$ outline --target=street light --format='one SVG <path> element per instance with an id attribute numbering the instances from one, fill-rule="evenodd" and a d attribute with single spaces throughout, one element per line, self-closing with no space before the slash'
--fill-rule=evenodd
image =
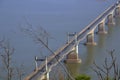
<path id="1" fill-rule="evenodd" d="M 76 32 L 72 33 L 69 33 L 68 31 L 67 36 L 67 43 L 69 43 L 70 39 L 70 37 L 72 37 L 76 35 Z"/>
<path id="2" fill-rule="evenodd" d="M 36 70 L 35 68 L 36 72 L 38 69 L 38 63 L 36 62 L 41 61 L 45 61 L 45 66 L 47 74 L 46 73 L 47 80 L 49 80 L 49 76 L 48 65 L 48 61 L 46 56 L 45 59 L 39 59 L 36 55 L 35 57 L 35 64 L 36 68 L 35 66 Z"/>

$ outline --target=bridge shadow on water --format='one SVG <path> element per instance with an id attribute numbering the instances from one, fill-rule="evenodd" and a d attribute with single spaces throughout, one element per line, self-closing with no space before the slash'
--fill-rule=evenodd
<path id="1" fill-rule="evenodd" d="M 89 66 L 93 63 L 93 59 L 95 52 L 95 47 L 97 46 L 93 46 L 88 45 L 86 46 L 86 50 L 85 54 L 86 52 L 86 57 L 84 61 L 85 62 L 81 64 L 83 64 L 81 67 L 81 71 L 80 69 L 81 72 L 87 70 L 89 68 L 87 67 L 91 67 Z"/>
<path id="2" fill-rule="evenodd" d="M 107 30 L 108 34 L 107 35 L 107 39 L 108 37 L 111 41 L 112 39 L 110 38 L 115 37 L 119 35 L 120 27 L 120 17 L 117 18 L 115 18 L 115 25 L 108 25 L 107 28 L 108 26 Z"/>
<path id="3" fill-rule="evenodd" d="M 79 72 L 80 64 L 76 63 L 72 64 L 66 64 L 66 67 L 67 69 L 73 77 L 74 77 L 79 74 Z"/>
<path id="4" fill-rule="evenodd" d="M 114 29 L 114 28 L 116 24 L 114 25 L 109 25 L 107 26 L 108 28 L 107 32 L 109 33 L 106 35 L 111 36 L 112 36 Z"/>
<path id="5" fill-rule="evenodd" d="M 119 17 L 115 19 L 116 25 L 116 26 L 120 26 L 120 17 Z"/>
<path id="6" fill-rule="evenodd" d="M 103 48 L 105 44 L 105 41 L 107 34 L 99 34 L 98 37 L 97 45 L 99 49 Z"/>

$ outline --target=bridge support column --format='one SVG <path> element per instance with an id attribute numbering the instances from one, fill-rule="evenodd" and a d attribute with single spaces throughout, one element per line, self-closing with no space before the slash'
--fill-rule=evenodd
<path id="1" fill-rule="evenodd" d="M 75 47 L 67 56 L 65 62 L 66 63 L 81 63 L 81 59 L 79 59 L 78 54 L 78 52 L 77 54 L 75 49 L 74 51 Z"/>
<path id="2" fill-rule="evenodd" d="M 94 33 L 89 33 L 87 36 L 87 40 L 85 44 L 86 45 L 96 45 L 96 43 L 94 41 Z"/>
<path id="3" fill-rule="evenodd" d="M 114 25 L 115 24 L 113 14 L 109 14 L 107 17 L 107 24 L 110 25 Z"/>
<path id="4" fill-rule="evenodd" d="M 79 57 L 78 52 L 79 54 L 78 50 L 78 46 L 77 35 L 75 35 L 75 46 L 67 56 L 65 62 L 68 63 L 81 63 L 81 59 L 79 59 Z"/>
<path id="5" fill-rule="evenodd" d="M 47 70 L 46 76 L 46 80 L 49 80 L 49 75 L 48 64 L 47 65 L 48 61 L 46 56 L 46 72 Z"/>
<path id="6" fill-rule="evenodd" d="M 40 80 L 49 80 L 49 79 L 48 75 L 49 76 L 48 72 L 47 74 L 43 76 Z M 39 79 L 38 78 L 38 80 L 39 80 Z"/>
<path id="7" fill-rule="evenodd" d="M 107 34 L 107 31 L 105 31 L 105 24 L 104 23 L 106 22 L 103 22 L 99 24 L 98 27 L 98 32 L 96 33 L 101 34 Z"/>

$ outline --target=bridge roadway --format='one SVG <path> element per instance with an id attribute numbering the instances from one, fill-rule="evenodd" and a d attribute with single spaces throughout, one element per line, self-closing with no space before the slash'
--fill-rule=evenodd
<path id="1" fill-rule="evenodd" d="M 71 50 L 75 45 L 75 38 L 73 38 L 68 42 L 70 43 L 66 44 L 59 49 L 55 52 L 54 53 L 54 54 L 48 57 L 48 63 L 47 61 L 48 67 L 48 69 L 51 69 L 58 64 L 58 60 L 60 62 Z M 108 16 L 111 11 L 112 13 L 113 8 L 114 10 L 115 8 L 118 4 L 116 3 L 111 6 L 100 15 L 92 22 L 87 26 L 80 32 L 77 34 L 77 37 L 78 43 L 84 39 L 85 39 L 87 35 L 91 30 L 95 28 L 95 25 L 96 27 L 99 23 L 101 21 L 107 16 Z M 34 71 L 23 80 L 37 80 L 38 76 L 40 78 L 47 73 L 45 70 L 45 66 L 46 66 L 45 62 L 40 66 L 39 66 L 38 70 Z M 57 57 L 57 61 L 56 59 Z"/>

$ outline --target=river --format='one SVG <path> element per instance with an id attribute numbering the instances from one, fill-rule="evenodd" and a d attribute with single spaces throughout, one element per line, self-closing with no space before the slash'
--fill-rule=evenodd
<path id="1" fill-rule="evenodd" d="M 61 46 L 66 43 L 67 36 L 66 35 L 67 32 L 79 32 L 99 15 L 104 11 L 110 6 L 118 0 L 0 0 L 0 38 L 6 37 L 11 43 L 13 47 L 14 45 L 15 51 L 15 52 L 13 56 L 13 62 L 16 64 L 24 64 L 27 69 L 28 73 L 32 71 L 35 65 L 34 64 L 34 56 L 45 56 L 50 55 L 49 51 L 48 53 L 41 52 L 39 45 L 40 44 L 36 44 L 34 40 L 20 30 L 20 27 L 24 27 L 26 24 L 26 20 L 35 27 L 39 27 L 40 26 L 48 32 L 52 37 L 53 38 L 49 40 L 49 45 L 54 51 Z M 95 60 L 100 66 L 107 55 L 107 51 L 114 49 L 117 56 L 118 58 L 120 55 L 119 56 L 120 48 L 119 50 L 120 44 L 119 45 L 120 38 L 119 36 L 120 32 L 120 19 L 116 19 L 116 25 L 114 26 L 109 26 L 109 28 L 106 24 L 106 28 L 109 34 L 105 35 L 95 35 L 95 41 L 97 42 L 97 46 L 85 46 L 80 44 L 79 47 L 79 56 L 82 60 L 82 63 L 76 68 L 77 67 L 72 65 L 68 66 L 73 68 L 69 70 L 76 69 L 72 71 L 74 72 L 72 73 L 84 73 L 89 75 L 93 77 L 93 80 L 95 80 L 94 77 L 95 73 L 91 71 L 90 65 L 91 66 L 93 61 Z"/>

